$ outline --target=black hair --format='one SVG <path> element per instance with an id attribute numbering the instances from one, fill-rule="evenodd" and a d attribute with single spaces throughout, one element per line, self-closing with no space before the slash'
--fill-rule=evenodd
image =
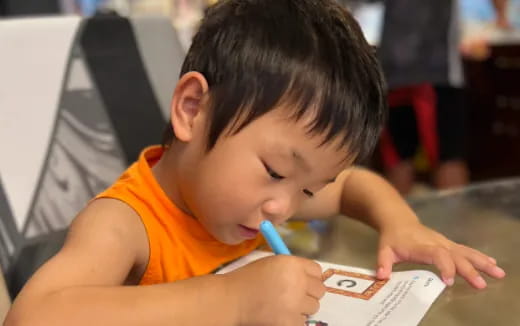
<path id="1" fill-rule="evenodd" d="M 325 134 L 324 143 L 341 136 L 341 145 L 348 149 L 348 155 L 360 161 L 368 157 L 374 148 L 386 117 L 385 83 L 373 48 L 367 43 L 357 22 L 347 11 L 333 0 L 222 0 L 208 10 L 188 52 L 180 74 L 196 71 L 204 75 L 209 85 L 209 121 L 207 148 L 211 149 L 226 128 L 232 134 L 238 132 L 248 124 L 283 102 L 288 105 L 293 119 L 298 119 L 311 112 L 313 120 L 308 126 L 309 134 Z M 175 137 L 170 123 L 164 135 L 163 145 L 169 144 Z"/>

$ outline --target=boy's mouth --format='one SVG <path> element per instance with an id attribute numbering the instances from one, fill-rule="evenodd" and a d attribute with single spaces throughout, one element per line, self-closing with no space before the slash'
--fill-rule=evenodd
<path id="1" fill-rule="evenodd" d="M 240 224 L 238 225 L 240 234 L 245 238 L 251 239 L 256 237 L 259 231 L 258 229 L 250 228 Z"/>

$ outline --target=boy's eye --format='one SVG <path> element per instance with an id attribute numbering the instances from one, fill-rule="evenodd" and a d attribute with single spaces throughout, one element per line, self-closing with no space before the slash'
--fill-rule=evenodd
<path id="1" fill-rule="evenodd" d="M 269 175 L 274 179 L 279 180 L 281 180 L 285 178 L 285 177 L 280 175 L 277 173 L 265 163 L 264 162 L 264 166 Z"/>
<path id="2" fill-rule="evenodd" d="M 304 194 L 308 196 L 309 197 L 313 197 L 314 195 L 314 193 L 306 189 L 303 189 Z"/>

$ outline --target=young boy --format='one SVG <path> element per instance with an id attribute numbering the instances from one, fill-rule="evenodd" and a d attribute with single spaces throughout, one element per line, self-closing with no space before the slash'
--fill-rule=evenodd
<path id="1" fill-rule="evenodd" d="M 385 115 L 384 83 L 375 56 L 352 17 L 332 0 L 229 0 L 220 2 L 209 10 L 186 58 L 171 104 L 171 123 L 165 138 L 165 146 L 148 148 L 114 185 L 96 198 L 75 219 L 63 249 L 37 272 L 20 293 L 4 325 L 112 325 L 303 325 L 307 316 L 316 312 L 324 292 L 319 265 L 307 259 L 288 256 L 276 256 L 263 259 L 225 275 L 211 274 L 220 266 L 248 253 L 263 243 L 257 232 L 260 222 L 266 219 L 279 224 L 294 216 L 305 219 L 326 217 L 341 214 L 357 217 L 381 232 L 377 277 L 389 278 L 393 263 L 407 260 L 437 265 L 445 282 L 451 285 L 456 271 L 478 289 L 486 286 L 477 269 L 499 279 L 505 275 L 493 259 L 477 251 L 452 242 L 421 224 L 408 206 L 384 180 L 368 171 L 354 167 L 353 163 L 367 156 L 376 143 Z"/>

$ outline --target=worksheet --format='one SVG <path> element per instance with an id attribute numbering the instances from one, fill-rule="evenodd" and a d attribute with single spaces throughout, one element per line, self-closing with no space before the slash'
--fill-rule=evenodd
<path id="1" fill-rule="evenodd" d="M 328 291 L 320 302 L 320 311 L 308 319 L 306 326 L 417 326 L 429 308 L 443 290 L 445 286 L 438 276 L 429 271 L 417 270 L 394 272 L 389 280 L 376 280 L 374 271 L 349 266 L 318 262 L 322 266 L 324 283 Z M 256 260 L 273 254 L 261 251 L 255 251 L 250 254 L 234 262 L 222 269 L 218 273 L 226 273 Z"/>

